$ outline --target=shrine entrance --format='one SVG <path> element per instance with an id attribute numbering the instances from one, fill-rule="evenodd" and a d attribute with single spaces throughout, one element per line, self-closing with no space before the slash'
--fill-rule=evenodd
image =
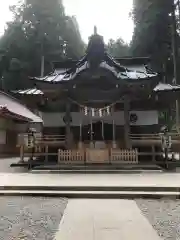
<path id="1" fill-rule="evenodd" d="M 108 141 L 113 140 L 113 124 L 104 123 L 103 121 L 96 121 L 98 122 L 93 122 L 87 125 L 82 126 L 82 141 Z"/>
<path id="2" fill-rule="evenodd" d="M 103 141 L 104 139 L 103 126 L 102 121 L 97 121 L 99 122 L 96 122 L 92 124 L 93 138 L 94 141 Z"/>

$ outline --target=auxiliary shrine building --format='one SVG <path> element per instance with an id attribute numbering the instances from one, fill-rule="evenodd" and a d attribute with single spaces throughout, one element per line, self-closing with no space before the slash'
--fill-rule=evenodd
<path id="1" fill-rule="evenodd" d="M 53 63 L 54 69 L 52 73 L 42 78 L 33 78 L 29 80 L 34 83 L 34 88 L 16 92 L 15 94 L 24 101 L 31 108 L 38 110 L 39 115 L 43 120 L 43 130 L 38 137 L 35 136 L 33 144 L 26 146 L 25 142 L 23 143 L 24 155 L 32 154 L 42 160 L 47 164 L 52 160 L 59 164 L 68 162 L 73 164 L 96 163 L 138 163 L 141 156 L 149 155 L 151 160 L 155 161 L 156 157 L 161 151 L 161 141 L 159 135 L 161 126 L 168 122 L 159 122 L 159 115 L 160 112 L 168 116 L 168 114 L 178 96 L 180 90 L 180 86 L 173 86 L 168 84 L 162 83 L 159 75 L 151 70 L 149 58 L 114 58 L 107 53 L 105 47 L 102 37 L 95 33 L 90 39 L 85 56 L 78 61 L 69 60 L 62 62 L 57 62 Z M 179 136 L 173 136 L 173 145 L 179 145 Z M 26 148 L 33 148 L 32 152 Z"/>
<path id="2" fill-rule="evenodd" d="M 17 156 L 18 153 L 19 155 L 19 149 L 17 148 L 17 144 L 18 134 L 26 132 L 29 127 L 35 127 L 40 132 L 43 126 L 43 122 L 42 119 L 38 116 L 36 115 L 25 106 L 21 103 L 15 98 L 8 94 L 1 91 L 0 92 L 0 157 L 9 156 Z"/>

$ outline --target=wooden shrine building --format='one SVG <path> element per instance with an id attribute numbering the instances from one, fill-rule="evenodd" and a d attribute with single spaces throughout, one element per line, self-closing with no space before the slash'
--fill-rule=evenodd
<path id="1" fill-rule="evenodd" d="M 42 119 L 31 111 L 25 106 L 21 103 L 15 98 L 8 94 L 4 92 L 0 91 L 0 157 L 9 156 L 18 156 L 19 152 L 19 148 L 18 150 L 17 145 L 18 134 L 26 132 L 29 127 L 31 127 L 37 130 L 37 132 L 41 132 L 43 120 Z"/>
<path id="2" fill-rule="evenodd" d="M 38 110 L 41 114 L 44 124 L 42 136 L 34 140 L 35 149 L 33 153 L 38 156 L 43 156 L 47 163 L 53 155 L 61 163 L 100 163 L 108 162 L 129 163 L 138 163 L 139 153 L 148 152 L 153 160 L 156 155 L 151 156 L 156 152 L 161 152 L 161 141 L 159 135 L 161 126 L 166 122 L 160 122 L 159 113 L 164 112 L 168 113 L 174 104 L 180 90 L 180 86 L 174 86 L 163 83 L 161 77 L 151 69 L 149 58 L 113 58 L 107 53 L 102 37 L 95 33 L 90 39 L 85 56 L 77 61 L 69 60 L 53 63 L 54 68 L 52 73 L 42 78 L 31 78 L 34 88 L 16 92 L 16 94 L 30 107 Z M 173 145 L 179 144 L 179 136 L 175 134 L 173 138 Z"/>

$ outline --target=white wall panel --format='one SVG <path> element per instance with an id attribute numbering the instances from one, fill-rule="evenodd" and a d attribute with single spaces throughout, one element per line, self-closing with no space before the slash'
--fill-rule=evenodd
<path id="1" fill-rule="evenodd" d="M 71 114 L 72 118 L 72 122 L 71 125 L 74 126 L 79 126 L 81 122 L 84 124 L 88 124 L 92 121 L 91 120 L 95 122 L 103 120 L 104 122 L 111 123 L 114 121 L 116 125 L 124 125 L 124 112 L 123 111 L 119 112 L 114 112 L 112 115 L 103 117 L 104 118 L 98 117 L 85 116 L 83 113 L 73 112 Z M 158 111 L 152 111 L 133 111 L 129 113 L 134 113 L 136 114 L 138 119 L 136 123 L 131 123 L 131 125 L 140 126 L 153 125 L 158 124 Z M 44 122 L 44 127 L 56 127 L 65 126 L 65 124 L 63 120 L 63 118 L 65 115 L 65 113 L 42 113 L 42 117 Z"/>

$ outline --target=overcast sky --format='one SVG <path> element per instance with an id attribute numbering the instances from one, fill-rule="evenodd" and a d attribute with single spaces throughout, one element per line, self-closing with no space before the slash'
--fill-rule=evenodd
<path id="1" fill-rule="evenodd" d="M 96 25 L 98 29 L 98 33 L 104 36 L 106 42 L 110 38 L 115 38 L 122 37 L 125 41 L 129 42 L 131 40 L 133 31 L 133 23 L 129 17 L 129 13 L 132 8 L 132 4 L 133 0 L 109 0 L 111 1 L 105 0 L 64 0 L 64 4 L 66 8 L 66 12 L 71 15 L 76 15 L 79 25 L 83 39 L 86 41 L 93 31 L 93 26 Z"/>
<path id="2" fill-rule="evenodd" d="M 92 34 L 94 25 L 96 25 L 98 29 L 98 33 L 104 36 L 106 42 L 110 38 L 116 39 L 121 36 L 127 43 L 131 40 L 133 31 L 133 24 L 129 16 L 129 12 L 131 11 L 132 7 L 132 0 L 113 0 L 109 1 L 105 0 L 63 0 L 67 14 L 71 15 L 75 15 L 78 21 L 81 33 L 83 40 L 87 42 L 89 36 Z M 17 0 L 0 0 L 1 11 L 0 18 L 0 33 L 2 34 L 4 30 L 5 23 L 12 18 L 12 17 L 9 11 L 9 6 L 17 2 Z"/>

